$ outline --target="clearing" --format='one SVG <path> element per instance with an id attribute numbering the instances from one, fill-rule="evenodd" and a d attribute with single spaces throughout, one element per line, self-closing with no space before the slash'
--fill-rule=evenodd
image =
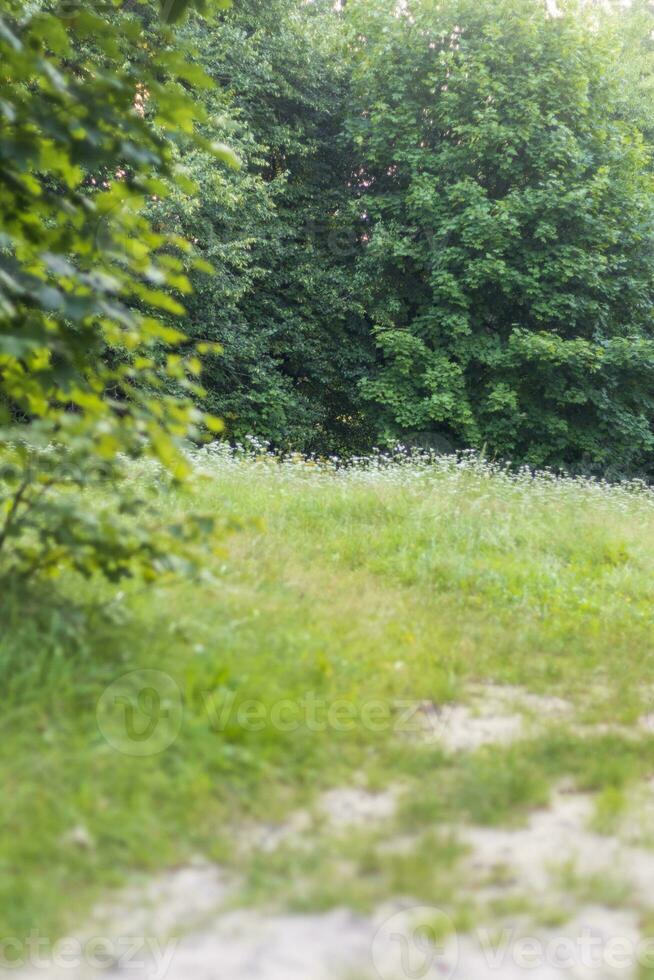
<path id="1" fill-rule="evenodd" d="M 162 499 L 162 509 L 208 508 L 225 515 L 225 536 L 204 581 L 116 587 L 67 579 L 55 599 L 40 593 L 26 603 L 5 595 L 0 653 L 4 698 L 0 754 L 5 830 L 0 847 L 0 956 L 16 977 L 115 975 L 127 969 L 140 980 L 210 977 L 215 980 L 352 980 L 565 978 L 654 978 L 654 577 L 654 495 L 645 488 L 508 473 L 474 458 L 366 460 L 345 469 L 330 461 L 277 460 L 263 451 L 240 455 L 221 450 L 199 453 L 191 489 Z M 152 493 L 157 475 L 141 467 L 132 478 Z"/>

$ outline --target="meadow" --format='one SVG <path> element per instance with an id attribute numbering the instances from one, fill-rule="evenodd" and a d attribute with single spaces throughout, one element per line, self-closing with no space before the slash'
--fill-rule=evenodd
<path id="1" fill-rule="evenodd" d="M 654 708 L 654 494 L 641 483 L 615 485 L 500 468 L 471 454 L 437 458 L 378 455 L 342 466 L 338 461 L 275 456 L 256 444 L 241 452 L 218 447 L 195 454 L 193 475 L 183 492 L 163 491 L 154 468 L 135 463 L 130 479 L 158 497 L 163 516 L 200 508 L 219 515 L 223 529 L 200 580 L 133 581 L 128 587 L 68 576 L 17 594 L 2 594 L 0 652 L 3 701 L 0 761 L 5 829 L 0 846 L 0 935 L 24 937 L 34 926 L 53 936 L 80 920 L 93 901 L 136 874 L 183 866 L 199 856 L 239 874 L 238 903 L 296 910 L 328 909 L 341 904 L 364 911 L 399 894 L 444 906 L 458 923 L 480 914 L 461 864 L 467 850 L 455 831 L 464 826 L 519 828 L 563 786 L 591 801 L 593 831 L 611 837 L 654 771 L 654 739 L 646 720 Z M 397 800 L 378 825 L 372 819 L 346 829 L 320 816 L 319 804 L 339 793 L 363 793 L 381 803 L 391 791 Z M 645 926 L 651 917 L 645 902 L 606 876 L 587 881 L 569 869 L 565 894 L 588 894 L 634 908 Z M 562 913 L 559 899 L 531 909 L 536 917 Z M 261 827 L 278 836 L 275 847 L 259 847 Z M 530 909 L 529 896 L 511 893 L 511 901 Z M 299 812 L 313 814 L 310 826 L 293 823 Z M 132 711 L 132 738 L 125 730 L 125 705 Z M 521 721 L 507 737 L 500 720 Z M 462 744 L 451 739 L 463 727 Z"/>

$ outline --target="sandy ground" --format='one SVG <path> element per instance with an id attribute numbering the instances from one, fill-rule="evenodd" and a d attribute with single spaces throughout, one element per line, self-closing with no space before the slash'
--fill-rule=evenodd
<path id="1" fill-rule="evenodd" d="M 381 905 L 369 915 L 358 915 L 344 907 L 322 913 L 290 914 L 274 910 L 232 907 L 239 882 L 204 860 L 134 885 L 95 910 L 78 940 L 84 947 L 83 963 L 60 956 L 11 974 L 19 980 L 81 978 L 101 974 L 113 980 L 128 976 L 137 980 L 387 980 L 527 980 L 636 980 L 642 967 L 654 967 L 654 944 L 646 942 L 639 930 L 643 911 L 654 907 L 654 852 L 645 847 L 642 818 L 618 836 L 603 836 L 589 829 L 592 798 L 562 789 L 554 794 L 548 807 L 532 813 L 526 825 L 512 829 L 479 827 L 451 828 L 469 849 L 461 864 L 461 890 L 475 908 L 474 924 L 457 929 L 444 910 L 403 897 Z M 572 720 L 572 705 L 560 699 L 540 697 L 517 689 L 494 687 L 473 691 L 470 704 L 439 708 L 426 703 L 421 708 L 419 738 L 438 739 L 451 751 L 462 752 L 489 743 L 506 743 L 554 719 Z M 311 812 L 299 811 L 282 824 L 245 827 L 240 830 L 240 846 L 269 854 L 282 844 L 309 841 L 316 821 L 339 834 L 354 828 L 390 826 L 402 791 L 400 786 L 373 793 L 363 788 L 347 786 L 325 792 Z M 521 908 L 533 909 L 542 906 L 561 917 L 555 925 L 536 924 Z M 596 897 L 592 881 L 613 881 L 621 900 L 609 903 L 600 891 Z M 642 787 L 645 826 L 654 812 L 654 787 Z M 513 912 L 502 915 L 486 913 L 499 900 L 514 900 Z M 388 851 L 412 846 L 410 836 L 384 842 Z M 99 936 L 107 942 L 94 961 L 88 951 Z"/>

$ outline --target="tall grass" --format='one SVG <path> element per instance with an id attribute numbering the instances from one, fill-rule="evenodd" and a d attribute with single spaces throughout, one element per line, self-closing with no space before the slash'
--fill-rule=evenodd
<path id="1" fill-rule="evenodd" d="M 617 738 L 580 748 L 575 733 L 552 733 L 540 744 L 458 760 L 415 739 L 399 738 L 393 724 L 399 703 L 465 700 L 470 682 L 497 682 L 565 696 L 575 703 L 578 721 L 631 724 L 650 709 L 654 685 L 654 493 L 641 484 L 617 485 L 502 469 L 473 457 L 376 456 L 344 466 L 336 460 L 281 459 L 253 444 L 244 451 L 206 450 L 194 456 L 194 478 L 185 492 L 161 491 L 161 513 L 200 507 L 219 513 L 231 529 L 219 554 L 208 554 L 204 580 L 118 587 L 68 578 L 37 586 L 29 595 L 6 592 L 1 598 L 0 672 L 3 694 L 0 770 L 4 792 L 4 831 L 0 843 L 0 935 L 21 935 L 33 928 L 55 931 L 104 889 L 136 871 L 171 865 L 199 852 L 226 863 L 238 864 L 237 831 L 243 819 L 274 819 L 311 799 L 319 789 L 366 778 L 374 785 L 416 780 L 415 805 L 407 808 L 407 821 L 450 821 L 454 815 L 494 822 L 543 799 L 547 788 L 563 772 L 600 790 L 603 785 L 601 758 L 623 757 L 629 779 L 647 775 L 654 756 L 648 740 L 634 753 Z M 163 751 L 140 757 L 116 751 L 98 724 L 97 706 L 109 684 L 134 669 L 162 670 L 178 687 L 184 711 L 179 733 Z M 321 726 L 307 722 L 314 703 L 349 705 L 352 724 Z M 279 702 L 289 702 L 298 726 L 270 720 Z M 143 466 L 133 468 L 131 480 L 152 486 L 157 474 Z M 481 777 L 496 771 L 495 796 L 484 793 Z M 364 708 L 382 705 L 376 726 L 367 723 Z M 606 766 L 606 782 L 616 783 L 615 767 Z M 249 722 L 248 709 L 264 724 Z"/>

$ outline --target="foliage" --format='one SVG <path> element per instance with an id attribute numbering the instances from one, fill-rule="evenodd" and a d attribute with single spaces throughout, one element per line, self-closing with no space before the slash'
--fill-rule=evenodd
<path id="1" fill-rule="evenodd" d="M 209 409 L 225 419 L 228 436 L 239 440 L 251 432 L 287 448 L 346 453 L 369 442 L 371 429 L 356 386 L 372 363 L 372 346 L 364 312 L 352 286 L 352 267 L 358 243 L 349 208 L 353 193 L 348 182 L 353 168 L 352 147 L 342 135 L 348 103 L 348 66 L 335 52 L 341 27 L 329 4 L 306 4 L 293 0 L 275 0 L 267 5 L 243 0 L 221 18 L 216 31 L 206 34 L 198 22 L 190 21 L 184 31 L 205 69 L 220 84 L 203 97 L 212 131 L 235 148 L 244 165 L 239 172 L 218 171 L 205 153 L 183 158 L 201 189 L 199 194 L 170 198 L 157 207 L 158 220 L 197 239 L 197 251 L 213 265 L 213 276 L 192 275 L 194 293 L 188 300 L 185 327 L 192 336 L 219 341 L 224 352 L 211 360 L 203 376 Z"/>
<path id="2" fill-rule="evenodd" d="M 211 80 L 177 47 L 171 30 L 156 23 L 156 7 L 110 4 L 95 10 L 70 2 L 27 7 L 5 0 L 0 7 L 0 51 L 3 67 L 0 155 L 1 266 L 0 271 L 0 420 L 5 451 L 0 486 L 0 545 L 4 575 L 29 575 L 70 562 L 87 575 L 97 568 L 112 576 L 123 574 L 139 563 L 151 574 L 170 557 L 170 536 L 126 529 L 117 513 L 91 516 L 78 507 L 69 489 L 96 481 L 121 481 L 122 456 L 153 455 L 179 480 L 187 469 L 179 441 L 199 432 L 204 420 L 191 399 L 200 397 L 198 349 L 186 342 L 178 352 L 164 349 L 184 343 L 184 335 L 160 318 L 184 312 L 178 297 L 191 289 L 181 258 L 191 247 L 182 237 L 155 229 L 144 213 L 144 201 L 167 193 L 171 183 L 189 190 L 193 187 L 177 163 L 174 148 L 198 147 L 219 159 L 233 161 L 232 151 L 201 136 L 193 123 L 204 118 L 188 87 L 211 86 Z M 120 508 L 133 512 L 139 504 L 119 494 Z M 164 379 L 174 379 L 176 393 L 166 393 Z"/>
<path id="3" fill-rule="evenodd" d="M 350 2 L 339 15 L 331 5 L 279 0 L 264 7 L 246 0 L 220 18 L 219 30 L 202 36 L 193 20 L 186 29 L 204 67 L 222 86 L 205 95 L 211 131 L 236 145 L 244 167 L 237 173 L 218 172 L 201 153 L 186 161 L 202 189 L 200 196 L 179 196 L 157 207 L 163 224 L 197 237 L 199 249 L 217 270 L 212 278 L 192 276 L 196 292 L 187 304 L 189 333 L 221 342 L 224 354 L 211 359 L 204 377 L 210 410 L 225 417 L 231 439 L 253 433 L 280 446 L 323 452 L 358 452 L 377 439 L 435 446 L 475 446 L 517 462 L 612 475 L 652 472 L 652 309 L 651 78 L 651 10 L 644 4 L 600 10 L 571 2 L 554 18 L 538 0 L 507 0 L 503 4 L 417 0 L 399 17 L 393 0 L 372 4 Z"/>
<path id="4" fill-rule="evenodd" d="M 625 94 L 635 70 L 615 21 L 573 2 L 563 4 L 556 17 L 539 0 L 412 0 L 398 12 L 395 2 L 347 4 L 358 97 L 348 125 L 362 162 L 361 205 L 370 222 L 370 238 L 356 272 L 379 352 L 379 369 L 363 383 L 364 394 L 374 405 L 387 440 L 413 431 L 441 434 L 454 445 L 477 446 L 510 460 L 575 469 L 593 468 L 616 475 L 652 468 L 654 360 L 654 205 L 651 147 L 636 124 L 644 122 L 644 99 Z M 637 54 L 640 76 L 652 78 L 644 54 Z"/>

